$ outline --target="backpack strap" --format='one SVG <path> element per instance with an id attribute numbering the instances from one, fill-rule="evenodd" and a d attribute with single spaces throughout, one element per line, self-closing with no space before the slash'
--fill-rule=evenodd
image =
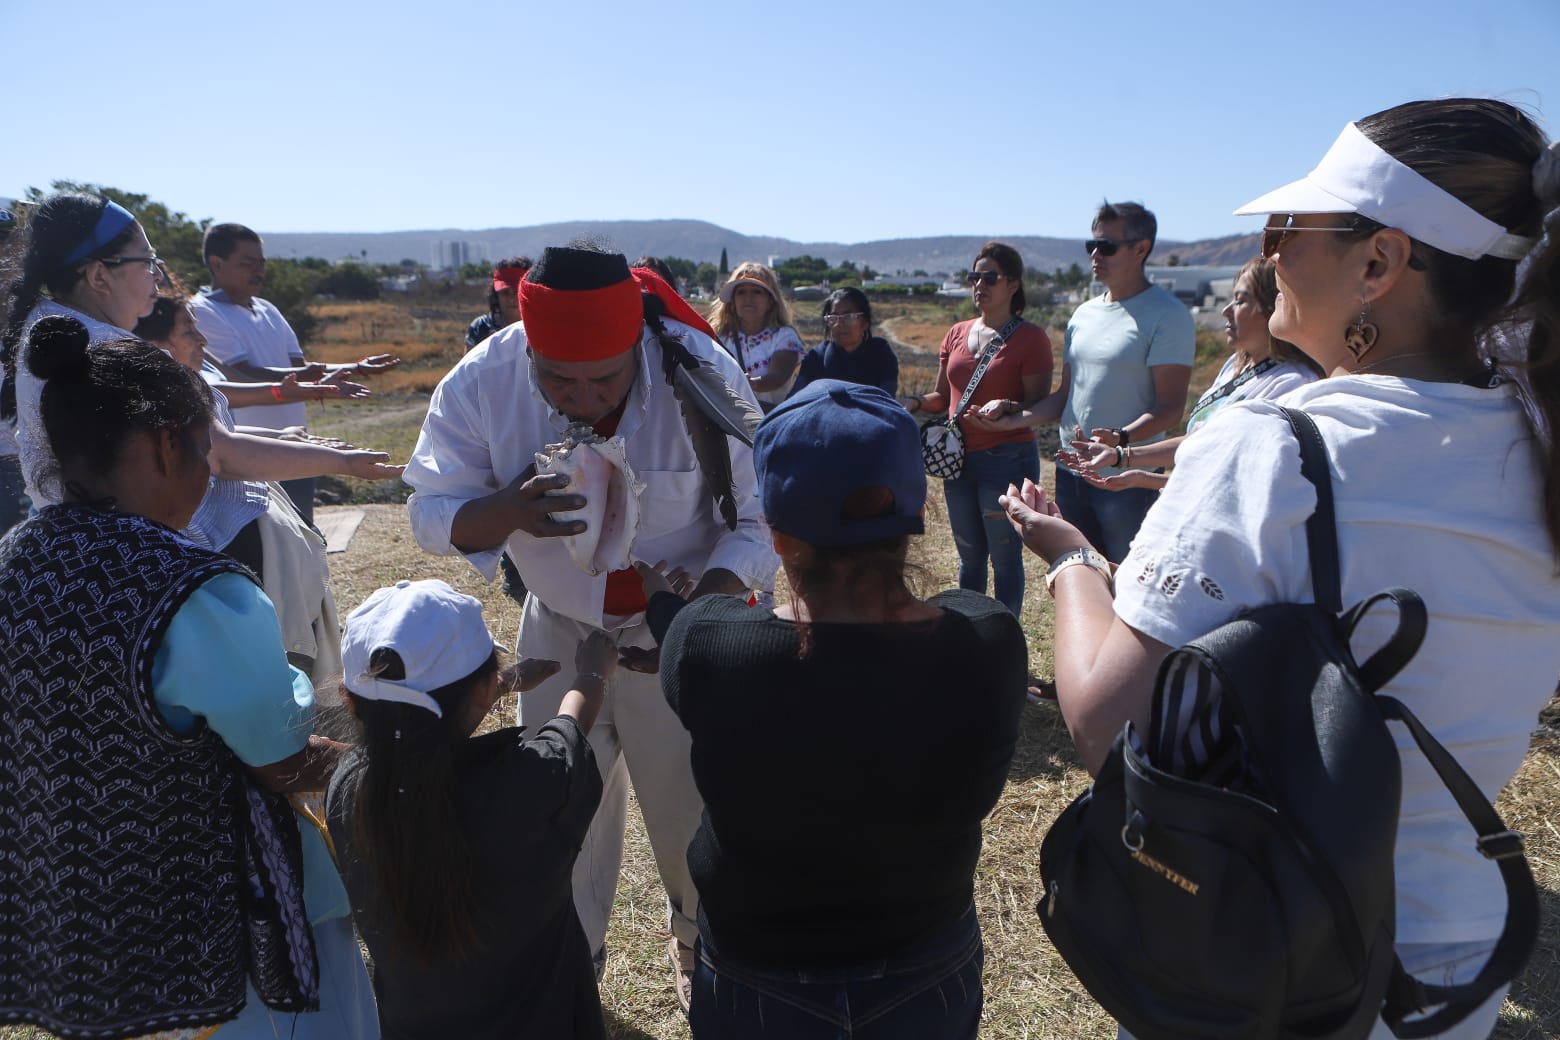
<path id="1" fill-rule="evenodd" d="M 1421 598 L 1409 589 L 1393 588 L 1362 601 L 1339 619 L 1348 635 L 1374 605 L 1388 599 L 1399 609 L 1399 622 L 1391 639 L 1359 667 L 1360 678 L 1377 702 L 1384 718 L 1402 721 L 1477 833 L 1477 849 L 1499 867 L 1507 895 L 1506 923 L 1488 962 L 1471 982 L 1450 986 L 1426 984 L 1408 974 L 1396 957 L 1381 1016 L 1397 1037 L 1407 1040 L 1436 1036 L 1460 1021 L 1520 972 L 1536 944 L 1540 911 L 1536 888 L 1520 834 L 1509 829 L 1463 768 L 1403 703 L 1390 696 L 1376 693 L 1402 669 L 1419 649 L 1427 629 L 1427 611 Z M 1336 614 L 1342 613 L 1340 571 L 1333 497 L 1324 443 L 1311 416 L 1286 406 L 1281 409 L 1300 442 L 1302 473 L 1316 488 L 1317 506 L 1306 525 L 1315 602 Z M 1423 1018 L 1405 1023 L 1405 1017 L 1433 1006 L 1438 1010 Z"/>
<path id="2" fill-rule="evenodd" d="M 1305 522 L 1312 580 L 1314 602 L 1336 615 L 1342 612 L 1340 571 L 1332 490 L 1325 445 L 1313 419 L 1305 412 L 1287 407 L 1280 407 L 1300 443 L 1302 475 L 1315 487 L 1317 500 L 1315 510 Z"/>
<path id="3" fill-rule="evenodd" d="M 1522 835 L 1508 828 L 1459 763 L 1429 732 L 1405 704 L 1390 696 L 1375 695 L 1384 716 L 1402 722 L 1478 834 L 1476 845 L 1480 853 L 1497 864 L 1506 890 L 1507 906 L 1504 927 L 1489 960 L 1474 979 L 1461 985 L 1428 985 L 1408 975 L 1400 961 L 1394 963 L 1393 978 L 1384 1000 L 1382 1017 L 1398 1038 L 1434 1037 L 1462 1019 L 1521 971 L 1536 943 L 1540 913 L 1536 886 L 1525 854 Z M 1441 1004 L 1430 1016 L 1405 1023 L 1405 1016 Z"/>

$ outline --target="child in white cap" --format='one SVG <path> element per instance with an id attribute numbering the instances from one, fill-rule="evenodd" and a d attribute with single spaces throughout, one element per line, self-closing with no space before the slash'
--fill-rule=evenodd
<path id="1" fill-rule="evenodd" d="M 578 645 L 575 678 L 555 717 L 532 735 L 514 727 L 471 737 L 498 696 L 512 688 L 528 689 L 559 670 L 557 662 L 528 660 L 502 674 L 479 601 L 433 579 L 380 588 L 348 617 L 343 642 L 345 700 L 362 725 L 361 745 L 343 760 L 326 795 L 328 824 L 359 931 L 372 956 L 380 1019 L 385 1034 L 402 1037 L 512 1037 L 605 1038 L 591 955 L 571 896 L 571 869 L 601 796 L 601 778 L 586 735 L 595 719 L 618 654 L 610 639 L 598 632 Z"/>

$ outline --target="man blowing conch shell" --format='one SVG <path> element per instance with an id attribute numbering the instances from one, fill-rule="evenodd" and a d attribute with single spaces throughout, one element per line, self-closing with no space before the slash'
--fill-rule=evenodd
<path id="1" fill-rule="evenodd" d="M 407 505 L 413 533 L 422 548 L 439 555 L 462 554 L 491 581 L 506 548 L 529 589 L 516 647 L 520 657 L 570 661 L 579 642 L 597 629 L 614 635 L 627 667 L 616 670 L 591 740 L 606 790 L 574 872 L 575 902 L 599 965 L 622 855 L 629 769 L 669 902 L 680 998 L 691 975 L 697 899 L 684 857 L 703 810 L 690 772 L 688 736 L 660 694 L 640 577 L 623 558 L 598 568 L 581 566 L 594 556 L 581 544 L 626 543 L 628 559 L 682 569 L 697 583 L 693 596 L 769 587 L 777 564 L 761 514 L 749 440 L 758 414 L 743 371 L 699 327 L 701 320 L 647 272 L 630 270 L 623 256 L 582 248 L 548 248 L 520 285 L 521 321 L 498 332 L 465 355 L 438 385 L 404 480 L 416 490 Z M 589 510 L 585 495 L 568 490 L 569 472 L 537 473 L 537 456 L 555 456 L 573 426 L 621 447 L 605 454 L 614 473 L 590 478 L 589 488 L 617 480 L 616 492 L 638 496 L 635 510 Z M 560 675 L 522 696 L 519 721 L 534 728 L 555 715 L 569 678 Z M 582 516 L 606 516 L 590 536 Z"/>

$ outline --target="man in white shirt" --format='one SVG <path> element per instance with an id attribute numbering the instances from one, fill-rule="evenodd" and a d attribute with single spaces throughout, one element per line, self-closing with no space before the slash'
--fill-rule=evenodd
<path id="1" fill-rule="evenodd" d="M 640 490 L 638 526 L 629 552 L 634 560 L 684 569 L 697 583 L 693 596 L 768 588 L 777 564 L 761 514 L 750 448 L 734 438 L 717 438 L 729 453 L 733 515 L 724 520 L 699 458 L 663 365 L 663 337 L 674 339 L 752 403 L 745 374 L 709 337 L 678 320 L 646 321 L 645 304 L 623 256 L 586 249 L 548 248 L 520 285 L 522 321 L 502 329 L 468 352 L 438 385 L 405 479 L 416 490 L 407 506 L 414 535 L 425 550 L 442 555 L 461 553 L 490 581 L 495 577 L 501 550 L 507 550 L 529 590 L 516 649 L 519 656 L 567 662 L 580 641 L 597 629 L 612 633 L 629 665 L 610 676 L 607 701 L 590 737 L 606 785 L 602 803 L 574 870 L 575 900 L 587 938 L 600 959 L 621 860 L 629 770 L 671 908 L 672 953 L 684 1007 L 691 982 L 697 901 L 685 857 L 703 811 L 689 765 L 689 738 L 659 691 L 641 581 L 631 568 L 592 575 L 573 562 L 564 537 L 581 533 L 586 524 L 568 516 L 585 504 L 581 495 L 561 493 L 566 477 L 534 474 L 537 457 L 573 423 L 588 423 L 600 437 L 619 437 Z M 533 728 L 554 716 L 570 678 L 565 672 L 521 697 L 520 720 Z"/>
<path id="2" fill-rule="evenodd" d="M 262 240 L 256 232 L 237 223 L 214 224 L 204 233 L 203 252 L 213 283 L 190 300 L 190 309 L 207 344 L 207 352 L 235 380 L 271 383 L 294 371 L 302 382 L 355 374 L 372 374 L 394 366 L 399 360 L 382 354 L 348 365 L 307 365 L 296 335 L 278 308 L 256 295 L 262 287 L 267 269 Z M 304 428 L 308 419 L 303 402 L 283 403 L 232 409 L 239 426 L 279 431 Z M 315 477 L 280 482 L 306 522 L 312 524 Z"/>

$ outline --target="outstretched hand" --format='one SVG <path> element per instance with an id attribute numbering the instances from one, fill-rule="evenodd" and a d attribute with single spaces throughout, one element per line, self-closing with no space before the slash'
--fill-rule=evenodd
<path id="1" fill-rule="evenodd" d="M 577 675 L 598 675 L 604 680 L 609 680 L 618 664 L 618 649 L 611 636 L 600 630 L 594 630 L 577 645 L 574 663 Z"/>
<path id="2" fill-rule="evenodd" d="M 343 366 L 342 371 L 368 375 L 379 373 L 395 367 L 401 363 L 401 359 L 393 355 L 386 353 L 366 357 L 349 366 Z"/>
<path id="3" fill-rule="evenodd" d="M 544 659 L 523 658 L 503 669 L 500 675 L 500 688 L 503 693 L 528 692 L 560 671 L 561 665 L 556 661 Z"/>
<path id="4" fill-rule="evenodd" d="M 1089 546 L 1088 541 L 1078 529 L 1064 519 L 1059 508 L 1047 495 L 1043 487 L 1026 478 L 1021 487 L 1010 484 L 1007 493 L 999 497 L 999 503 L 1026 547 L 1049 562 L 1071 549 Z"/>
<path id="5" fill-rule="evenodd" d="M 342 472 L 347 475 L 370 480 L 380 480 L 398 478 L 406 467 L 387 463 L 389 453 L 358 449 L 340 452 L 342 459 Z"/>
<path id="6" fill-rule="evenodd" d="M 652 566 L 641 561 L 635 561 L 634 567 L 641 579 L 646 599 L 653 597 L 658 592 L 670 592 L 687 600 L 695 586 L 695 582 L 685 569 L 680 567 L 669 569 L 667 563 L 663 559 Z"/>
<path id="7" fill-rule="evenodd" d="M 333 393 L 320 395 L 324 397 L 333 396 L 346 399 L 360 399 L 372 396 L 372 391 L 365 385 L 347 380 L 346 376 L 353 374 L 351 369 L 343 368 L 332 372 L 320 379 L 316 387 L 321 390 L 329 390 Z"/>

